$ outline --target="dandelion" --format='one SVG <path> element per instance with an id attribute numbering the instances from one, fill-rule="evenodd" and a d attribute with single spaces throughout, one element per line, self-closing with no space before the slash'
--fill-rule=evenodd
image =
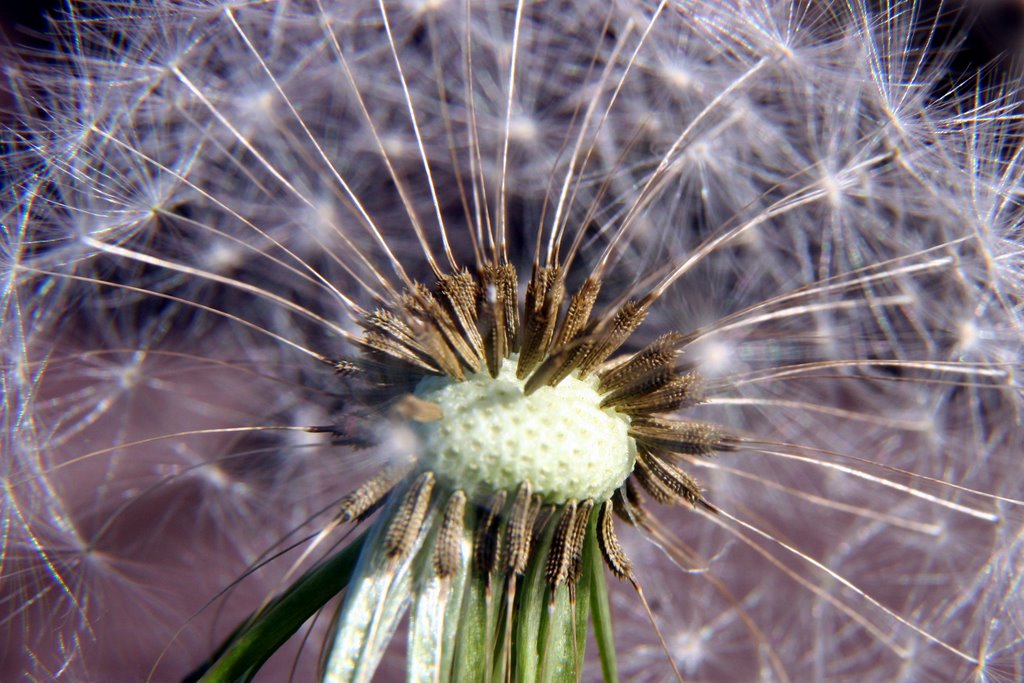
<path id="1" fill-rule="evenodd" d="M 14 56 L 5 67 L 17 118 L 5 134 L 10 184 L 3 197 L 3 477 L 0 606 L 4 680 L 541 680 L 1017 680 L 1024 676 L 1024 602 L 1019 598 L 1024 537 L 1020 367 L 1022 271 L 1018 94 L 986 70 L 949 83 L 945 19 L 913 3 L 758 2 L 208 2 L 72 3 L 53 23 L 54 51 Z"/>

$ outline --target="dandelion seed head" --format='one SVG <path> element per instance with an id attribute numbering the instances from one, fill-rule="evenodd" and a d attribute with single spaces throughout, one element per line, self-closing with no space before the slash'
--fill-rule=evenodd
<path id="1" fill-rule="evenodd" d="M 433 652 L 423 624 L 458 624 L 476 603 L 460 603 L 460 574 L 487 586 L 498 612 L 511 584 L 513 622 L 524 595 L 588 587 L 574 563 L 578 520 L 600 519 L 607 568 L 644 586 L 671 653 L 666 656 L 630 581 L 613 590 L 620 668 L 628 681 L 671 681 L 671 660 L 689 680 L 1019 680 L 1024 669 L 1020 501 L 1022 276 L 1018 86 L 990 87 L 997 69 L 962 79 L 945 71 L 956 46 L 925 2 L 759 2 L 472 3 L 439 1 L 152 2 L 71 2 L 53 25 L 54 50 L 12 58 L 6 68 L 17 113 L 1 134 L 14 183 L 4 191 L 1 320 L 3 399 L 0 622 L 11 631 L 0 677 L 48 680 L 144 679 L 167 647 L 152 679 L 179 679 L 248 613 L 366 527 L 388 537 L 388 557 L 348 588 L 383 590 L 336 622 L 358 654 L 337 659 L 369 678 L 373 649 L 390 681 L 399 658 L 378 653 L 393 633 L 409 632 L 409 653 Z M 584 403 L 622 423 L 637 451 L 608 506 L 606 489 L 539 483 L 552 465 L 585 445 L 564 401 L 531 409 L 524 422 L 472 415 L 451 469 L 441 466 L 436 416 L 402 399 L 429 386 L 487 393 L 506 381 L 523 397 L 516 333 L 497 340 L 494 321 L 514 311 L 544 336 L 559 334 L 571 295 L 600 267 L 602 288 L 577 344 L 592 344 L 623 304 L 680 270 L 637 329 L 582 382 L 600 382 L 664 333 L 686 340 L 653 380 L 638 373 Z M 545 309 L 526 293 L 534 268 L 562 264 L 566 299 Z M 513 462 L 526 450 L 556 453 L 511 473 L 487 459 L 493 443 L 509 443 Z M 645 381 L 688 383 L 692 372 L 702 380 L 680 405 L 649 391 Z M 464 268 L 476 284 L 462 309 L 438 285 Z M 132 633 L 131 648 L 111 648 L 125 606 L 152 633 Z M 548 373 L 572 344 L 546 340 L 538 364 Z M 514 273 L 515 295 L 480 274 L 496 264 Z M 296 679 L 314 679 L 317 648 L 306 646 Z M 421 656 L 410 654 L 409 677 L 437 678 Z M 376 643 L 353 620 L 369 613 L 380 617 Z M 533 397 L 578 381 L 571 373 L 538 389 Z M 513 569 L 541 564 L 539 584 Z M 246 575 L 212 608 L 202 603 Z M 330 637 L 322 617 L 307 642 Z M 534 512 L 533 495 L 561 490 Z M 560 469 L 584 478 L 578 459 Z M 265 675 L 283 681 L 291 662 Z"/>

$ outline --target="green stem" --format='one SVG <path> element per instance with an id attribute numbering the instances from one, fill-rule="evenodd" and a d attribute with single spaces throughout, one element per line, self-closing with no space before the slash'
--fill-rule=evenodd
<path id="1" fill-rule="evenodd" d="M 615 641 L 607 587 L 601 554 L 596 541 L 596 534 L 588 535 L 584 556 L 591 565 L 592 574 L 590 600 L 594 633 L 605 683 L 618 683 L 618 677 Z"/>
<path id="2" fill-rule="evenodd" d="M 338 553 L 308 571 L 283 594 L 264 609 L 248 618 L 214 656 L 215 660 L 205 672 L 201 669 L 187 679 L 192 680 L 201 673 L 200 683 L 233 683 L 250 681 L 259 669 L 307 620 L 347 586 L 356 565 L 366 537 L 365 532 Z"/>
<path id="3" fill-rule="evenodd" d="M 544 570 L 557 523 L 557 519 L 553 518 L 547 525 L 541 540 L 531 549 L 531 559 L 526 572 L 520 579 L 521 587 L 517 601 L 518 613 L 516 617 L 512 642 L 515 672 L 514 680 L 518 683 L 533 683 L 540 677 L 538 669 L 545 653 L 543 646 L 547 640 L 546 635 L 548 596 L 547 583 Z"/>

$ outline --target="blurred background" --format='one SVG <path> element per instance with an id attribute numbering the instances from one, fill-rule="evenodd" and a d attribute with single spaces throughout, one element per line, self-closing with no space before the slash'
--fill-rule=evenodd
<path id="1" fill-rule="evenodd" d="M 953 56 L 949 66 L 950 78 L 955 81 L 981 67 L 986 66 L 1006 72 L 1022 73 L 1021 67 L 1024 62 L 1024 0 L 928 0 L 920 3 L 921 25 L 932 23 L 922 18 L 929 15 L 938 16 L 943 34 L 936 37 L 942 42 L 948 34 L 964 31 L 959 51 Z M 10 45 L 45 48 L 47 25 L 46 14 L 64 4 L 62 0 L 0 0 L 0 40 Z M 883 4 L 885 0 L 878 0 L 875 4 Z"/>

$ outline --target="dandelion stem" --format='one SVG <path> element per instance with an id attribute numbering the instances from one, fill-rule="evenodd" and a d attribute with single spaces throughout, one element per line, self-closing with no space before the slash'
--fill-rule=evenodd
<path id="1" fill-rule="evenodd" d="M 591 578 L 590 604 L 592 616 L 594 636 L 600 660 L 603 680 L 607 683 L 618 683 L 616 648 L 610 607 L 601 554 L 597 546 L 597 533 L 588 533 L 584 555 L 585 561 L 590 564 Z"/>
<path id="2" fill-rule="evenodd" d="M 249 681 L 270 656 L 288 640 L 306 621 L 346 587 L 353 573 L 367 534 L 363 533 L 334 556 L 310 570 L 293 584 L 290 589 L 264 610 L 251 616 L 211 658 L 212 664 L 205 663 L 186 679 L 208 683 Z"/>

